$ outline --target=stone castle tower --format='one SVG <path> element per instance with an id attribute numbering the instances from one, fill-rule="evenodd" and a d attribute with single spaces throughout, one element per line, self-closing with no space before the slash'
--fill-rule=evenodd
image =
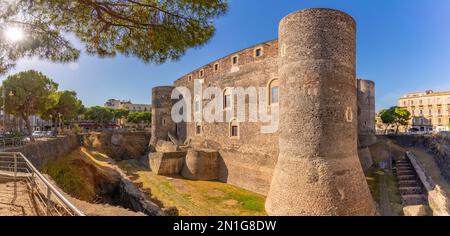
<path id="1" fill-rule="evenodd" d="M 175 132 L 176 126 L 172 119 L 171 115 L 171 111 L 173 103 L 171 96 L 174 86 L 162 86 L 160 87 L 156 87 L 152 89 L 152 122 L 150 146 L 150 150 L 153 152 L 158 140 L 167 140 L 169 133 L 174 134 Z"/>
<path id="2" fill-rule="evenodd" d="M 356 24 L 351 16 L 333 9 L 307 9 L 287 15 L 279 24 L 279 39 L 259 44 L 224 57 L 184 76 L 173 84 L 193 90 L 193 80 L 199 78 L 205 81 L 204 85 L 220 87 L 243 87 L 267 85 L 268 90 L 279 85 L 280 122 L 278 132 L 273 134 L 260 134 L 261 123 L 238 122 L 222 123 L 196 123 L 174 124 L 170 118 L 171 94 L 172 87 L 157 87 L 153 91 L 152 147 L 160 140 L 168 140 L 168 134 L 174 134 L 184 141 L 187 149 L 183 155 L 185 168 L 190 168 L 186 163 L 185 156 L 198 150 L 208 150 L 205 155 L 196 155 L 195 170 L 187 170 L 201 176 L 200 170 L 205 169 L 217 176 L 216 180 L 230 183 L 267 196 L 266 207 L 268 215 L 374 215 L 374 204 L 358 157 L 358 143 L 368 145 L 374 141 L 375 128 L 372 124 L 374 113 L 374 82 L 356 80 Z M 170 153 L 166 157 L 159 155 L 158 166 L 171 165 L 174 159 Z M 202 168 L 201 156 L 214 156 L 214 163 L 205 161 L 208 168 Z M 238 136 L 231 136 L 230 127 L 238 129 Z M 180 168 L 167 168 L 174 170 L 181 175 Z"/>
<path id="3" fill-rule="evenodd" d="M 280 120 L 279 155 L 266 204 L 266 210 L 271 215 L 370 215 L 374 213 L 373 202 L 357 155 L 357 93 L 355 88 L 356 80 L 356 25 L 352 17 L 339 11 L 327 9 L 307 9 L 289 15 L 280 22 L 279 40 L 281 57 L 279 70 L 281 86 L 280 103 Z"/>

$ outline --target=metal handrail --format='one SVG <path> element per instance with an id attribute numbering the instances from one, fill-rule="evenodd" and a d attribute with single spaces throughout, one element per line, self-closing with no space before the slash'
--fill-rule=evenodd
<path id="1" fill-rule="evenodd" d="M 24 139 L 27 137 L 11 137 L 9 138 L 3 137 L 1 138 L 0 139 L 0 147 L 1 145 L 4 149 L 8 147 L 15 147 L 24 145 L 27 141 Z"/>
<path id="2" fill-rule="evenodd" d="M 35 167 L 23 154 L 19 152 L 0 152 L 0 159 L 11 158 L 14 160 L 6 163 L 12 164 L 13 165 L 5 168 L 9 168 L 9 172 L 13 172 L 14 176 L 13 177 L 15 185 L 18 179 L 18 173 L 23 173 L 30 174 L 31 178 L 29 182 L 32 193 L 35 189 L 42 191 L 37 193 L 39 198 L 46 208 L 46 214 L 51 215 L 52 206 L 54 206 L 53 210 L 59 213 L 57 207 L 61 207 L 65 210 L 67 214 L 71 215 L 80 216 L 85 216 L 83 212 L 82 212 L 69 201 L 47 180 Z M 46 188 L 46 193 L 43 193 L 41 188 L 36 182 L 36 177 Z M 53 196 L 61 205 L 53 205 L 55 204 L 52 200 Z M 18 167 L 18 164 L 25 164 L 27 167 Z M 40 195 L 46 194 L 46 201 L 40 196 Z M 18 159 L 22 159 L 23 161 L 19 163 Z"/>

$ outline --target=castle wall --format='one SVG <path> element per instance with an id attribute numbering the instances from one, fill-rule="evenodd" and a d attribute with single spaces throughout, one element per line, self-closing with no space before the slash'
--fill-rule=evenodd
<path id="1" fill-rule="evenodd" d="M 220 180 L 235 185 L 263 194 L 267 194 L 273 169 L 278 155 L 278 134 L 261 134 L 261 126 L 267 124 L 259 122 L 239 122 L 239 138 L 230 137 L 229 122 L 219 123 L 201 122 L 202 134 L 196 134 L 196 122 L 186 123 L 187 142 L 194 148 L 202 148 L 219 150 L 220 156 Z M 214 86 L 224 89 L 228 87 L 241 87 L 245 88 L 252 87 L 262 87 L 267 88 L 271 81 L 278 78 L 278 43 L 276 40 L 254 46 L 218 60 L 175 81 L 175 87 L 181 86 L 188 87 L 194 95 L 194 79 L 204 79 L 203 88 Z M 262 56 L 255 57 L 255 49 L 262 49 Z M 232 65 L 233 56 L 238 56 L 238 65 Z M 245 100 L 246 108 L 246 117 L 248 117 L 248 110 L 249 98 Z M 219 64 L 219 70 L 215 71 L 215 64 Z M 237 99 L 233 99 L 235 109 L 237 105 Z M 201 69 L 205 75 L 200 76 Z M 204 107 L 208 101 L 203 101 Z"/>

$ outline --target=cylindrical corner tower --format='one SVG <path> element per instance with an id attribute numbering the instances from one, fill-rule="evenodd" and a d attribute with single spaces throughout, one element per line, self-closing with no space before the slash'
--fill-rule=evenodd
<path id="1" fill-rule="evenodd" d="M 289 15 L 281 21 L 279 31 L 280 59 L 280 101 L 279 154 L 266 204 L 266 209 L 269 215 L 374 215 L 374 204 L 359 161 L 357 151 L 357 123 L 356 64 L 356 25 L 352 17 L 340 11 L 329 9 L 306 9 Z"/>
<path id="2" fill-rule="evenodd" d="M 173 120 L 171 116 L 171 111 L 173 103 L 171 97 L 172 92 L 174 88 L 173 86 L 162 86 L 160 87 L 156 87 L 152 89 L 152 121 L 151 134 L 150 147 L 154 152 L 154 148 L 159 140 L 168 140 L 168 134 L 170 133 L 173 135 L 176 131 L 176 125 Z"/>
<path id="3" fill-rule="evenodd" d="M 358 79 L 357 82 L 358 109 L 358 132 L 359 146 L 363 148 L 370 146 L 376 142 L 375 121 L 375 82 L 368 80 Z"/>

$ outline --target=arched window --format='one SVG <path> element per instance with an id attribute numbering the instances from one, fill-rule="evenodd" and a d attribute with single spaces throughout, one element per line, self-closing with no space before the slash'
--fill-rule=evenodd
<path id="1" fill-rule="evenodd" d="M 223 108 L 226 109 L 230 109 L 232 108 L 232 104 L 233 100 L 232 97 L 232 93 L 231 89 L 225 89 L 223 99 Z"/>
<path id="2" fill-rule="evenodd" d="M 229 126 L 229 134 L 231 138 L 239 138 L 240 136 L 239 124 L 238 120 L 234 118 L 234 119 L 231 120 Z"/>
<path id="3" fill-rule="evenodd" d="M 202 129 L 202 125 L 199 121 L 197 124 L 196 122 L 195 131 L 196 135 L 201 135 L 203 131 Z"/>
<path id="4" fill-rule="evenodd" d="M 276 104 L 280 103 L 279 102 L 279 86 L 278 79 L 274 79 L 270 81 L 268 85 L 269 93 L 269 105 Z"/>

